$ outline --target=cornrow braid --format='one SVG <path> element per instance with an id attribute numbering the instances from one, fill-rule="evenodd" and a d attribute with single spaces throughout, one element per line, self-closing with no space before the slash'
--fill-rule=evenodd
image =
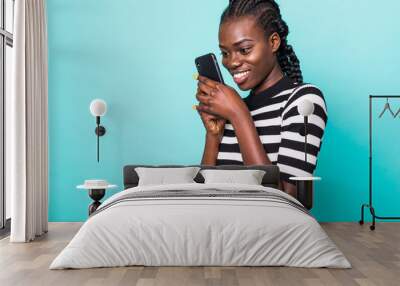
<path id="1" fill-rule="evenodd" d="M 277 58 L 283 73 L 298 83 L 303 83 L 303 78 L 300 66 L 300 62 L 295 53 L 292 46 L 287 43 L 287 37 L 289 33 L 289 29 L 286 23 L 282 18 L 279 6 L 274 0 L 230 0 L 228 6 L 224 11 L 221 16 L 220 24 L 228 20 L 228 19 L 251 15 L 256 17 L 257 22 L 263 29 L 267 38 L 274 32 L 278 33 L 281 39 L 281 44 L 277 52 Z"/>

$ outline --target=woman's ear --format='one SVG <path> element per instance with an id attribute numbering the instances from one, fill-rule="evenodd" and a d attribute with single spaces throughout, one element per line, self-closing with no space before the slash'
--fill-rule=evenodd
<path id="1" fill-rule="evenodd" d="M 281 43 L 281 39 L 278 33 L 276 32 L 275 32 L 271 34 L 269 38 L 269 42 L 272 52 L 275 53 L 277 52 L 279 48 Z"/>

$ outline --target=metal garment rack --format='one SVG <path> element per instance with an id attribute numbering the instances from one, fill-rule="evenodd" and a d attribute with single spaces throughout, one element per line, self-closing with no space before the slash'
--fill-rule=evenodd
<path id="1" fill-rule="evenodd" d="M 372 103 L 374 99 L 383 99 L 396 98 L 400 98 L 400 95 L 386 95 L 388 96 L 380 95 L 370 95 L 369 98 L 369 204 L 363 204 L 361 208 L 361 219 L 359 222 L 362 226 L 364 223 L 364 208 L 369 208 L 373 220 L 370 229 L 375 230 L 375 219 L 386 220 L 396 220 L 400 219 L 400 217 L 394 217 L 380 216 L 376 215 L 373 205 L 372 194 L 373 196 L 372 187 Z"/>

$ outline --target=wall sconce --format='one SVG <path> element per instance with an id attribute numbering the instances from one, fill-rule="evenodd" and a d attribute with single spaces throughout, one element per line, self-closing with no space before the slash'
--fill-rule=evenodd
<path id="1" fill-rule="evenodd" d="M 105 114 L 107 110 L 107 106 L 105 101 L 100 99 L 94 99 L 90 104 L 90 111 L 92 115 L 96 117 L 96 122 L 97 126 L 95 129 L 95 133 L 97 136 L 97 160 L 99 163 L 99 137 L 104 135 L 106 133 L 106 129 L 102 126 L 100 124 L 100 117 L 105 115 Z"/>

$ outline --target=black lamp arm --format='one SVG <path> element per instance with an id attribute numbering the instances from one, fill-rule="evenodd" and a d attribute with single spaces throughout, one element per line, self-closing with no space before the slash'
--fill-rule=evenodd
<path id="1" fill-rule="evenodd" d="M 106 133 L 106 129 L 102 126 L 100 124 L 100 116 L 96 116 L 96 121 L 97 127 L 95 129 L 95 133 L 97 136 L 97 160 L 99 163 L 99 137 L 104 135 Z"/>
<path id="2" fill-rule="evenodd" d="M 304 153 L 305 151 L 305 164 L 307 168 L 307 130 L 308 120 L 308 116 L 304 116 L 305 132 L 304 136 L 305 138 L 305 148 Z"/>

